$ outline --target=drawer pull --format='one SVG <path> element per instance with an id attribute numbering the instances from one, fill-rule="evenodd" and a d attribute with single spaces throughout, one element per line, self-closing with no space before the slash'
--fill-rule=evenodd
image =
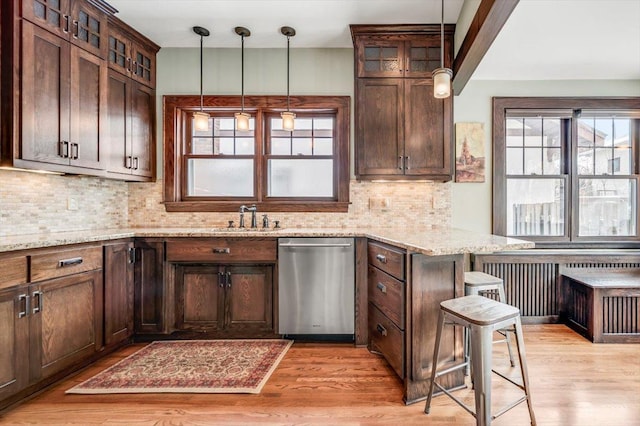
<path id="1" fill-rule="evenodd" d="M 377 287 L 382 293 L 386 294 L 387 293 L 387 289 L 385 285 L 383 283 L 379 282 L 377 283 Z"/>
<path id="2" fill-rule="evenodd" d="M 59 267 L 66 267 L 71 266 L 78 265 L 83 263 L 83 258 L 81 257 L 78 257 L 69 259 L 61 260 L 60 260 L 58 264 Z"/>
<path id="3" fill-rule="evenodd" d="M 376 257 L 376 259 L 382 263 L 387 263 L 387 260 L 385 256 L 381 254 L 377 254 Z"/>
<path id="4" fill-rule="evenodd" d="M 387 336 L 387 331 L 385 327 L 380 324 L 377 324 L 376 328 L 379 333 L 383 336 Z"/>
<path id="5" fill-rule="evenodd" d="M 29 296 L 26 294 L 22 294 L 18 296 L 18 299 L 21 305 L 21 309 L 18 313 L 18 318 L 22 318 L 27 316 L 29 309 Z"/>
<path id="6" fill-rule="evenodd" d="M 230 248 L 213 248 L 213 253 L 220 254 L 230 254 Z"/>

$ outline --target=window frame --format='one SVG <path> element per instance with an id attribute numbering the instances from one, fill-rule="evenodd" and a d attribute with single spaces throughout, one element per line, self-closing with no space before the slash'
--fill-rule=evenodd
<path id="1" fill-rule="evenodd" d="M 200 97 L 191 95 L 164 95 L 163 100 L 164 182 L 163 201 L 167 212 L 222 212 L 237 211 L 240 205 L 248 203 L 255 204 L 260 211 L 285 212 L 347 212 L 349 203 L 350 156 L 350 96 L 295 96 L 290 98 L 290 110 L 302 116 L 315 113 L 335 115 L 333 150 L 334 178 L 334 199 L 306 197 L 267 197 L 267 127 L 266 119 L 271 114 L 278 114 L 287 109 L 287 98 L 283 96 L 245 96 L 245 111 L 250 113 L 255 119 L 254 184 L 254 196 L 250 198 L 246 197 L 214 198 L 208 197 L 186 196 L 186 164 L 187 142 L 191 134 L 191 119 L 193 112 L 199 111 Z M 226 113 L 232 114 L 240 111 L 241 97 L 228 95 L 220 96 L 207 95 L 203 97 L 203 110 L 211 114 Z"/>
<path id="2" fill-rule="evenodd" d="M 493 147 L 493 189 L 492 212 L 492 230 L 494 234 L 507 236 L 507 202 L 506 143 L 506 120 L 509 111 L 518 110 L 532 112 L 558 111 L 563 110 L 571 112 L 583 110 L 631 111 L 640 113 L 640 97 L 585 98 L 579 97 L 493 97 L 492 101 L 493 117 L 492 129 Z M 640 167 L 640 116 L 634 120 L 630 135 L 632 141 L 631 154 L 633 165 L 629 177 L 635 181 L 636 199 L 636 236 L 579 236 L 579 194 L 578 187 L 580 178 L 590 176 L 578 175 L 577 162 L 577 145 L 574 140 L 577 136 L 577 118 L 571 118 L 569 124 L 569 139 L 562 147 L 564 167 L 560 175 L 566 175 L 568 188 L 565 188 L 565 225 L 564 236 L 512 236 L 516 238 L 530 240 L 536 242 L 536 247 L 563 248 L 614 248 L 637 247 L 640 240 L 640 179 L 638 174 Z M 593 174 L 593 178 L 615 179 L 617 175 L 599 175 Z M 522 178 L 544 178 L 548 175 L 523 175 Z"/>

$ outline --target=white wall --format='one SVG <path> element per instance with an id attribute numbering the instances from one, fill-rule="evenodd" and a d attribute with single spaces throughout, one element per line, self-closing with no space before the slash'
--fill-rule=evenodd
<path id="1" fill-rule="evenodd" d="M 566 96 L 582 96 L 586 97 L 603 96 L 640 96 L 640 80 L 622 81 L 608 81 L 604 80 L 590 81 L 485 81 L 471 80 L 460 95 L 454 97 L 454 122 L 484 122 L 485 138 L 486 171 L 486 181 L 482 183 L 452 183 L 452 226 L 473 231 L 490 233 L 492 216 L 492 146 L 492 97 L 517 96 L 551 96 L 555 97 Z"/>

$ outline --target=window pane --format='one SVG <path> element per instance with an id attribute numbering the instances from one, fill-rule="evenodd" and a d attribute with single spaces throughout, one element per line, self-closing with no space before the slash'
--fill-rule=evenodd
<path id="1" fill-rule="evenodd" d="M 614 145 L 617 147 L 631 147 L 630 136 L 630 132 L 631 120 L 619 118 L 614 120 Z"/>
<path id="2" fill-rule="evenodd" d="M 636 234 L 636 181 L 631 179 L 602 179 L 584 178 L 579 180 L 579 236 L 631 236 Z"/>
<path id="3" fill-rule="evenodd" d="M 254 196 L 253 185 L 253 159 L 188 159 L 188 172 L 187 195 L 192 196 L 218 196 L 237 197 L 239 196 L 250 197 Z"/>
<path id="4" fill-rule="evenodd" d="M 548 175 L 557 175 L 561 174 L 561 148 L 543 148 L 543 174 Z"/>
<path id="5" fill-rule="evenodd" d="M 511 236 L 564 236 L 564 209 L 565 191 L 563 179 L 507 179 L 507 234 Z"/>
<path id="6" fill-rule="evenodd" d="M 274 159 L 269 160 L 268 195 L 272 197 L 333 197 L 333 161 L 329 159 L 325 160 L 301 159 L 287 159 L 285 160 Z"/>
<path id="7" fill-rule="evenodd" d="M 312 139 L 308 138 L 293 138 L 292 143 L 292 155 L 312 155 Z"/>
<path id="8" fill-rule="evenodd" d="M 525 163 L 525 167 L 524 174 L 542 174 L 542 148 L 525 148 L 525 157 L 524 159 Z"/>
<path id="9" fill-rule="evenodd" d="M 314 129 L 315 131 L 322 130 L 333 130 L 333 122 L 334 120 L 330 118 L 315 118 L 314 121 Z"/>
<path id="10" fill-rule="evenodd" d="M 611 161 L 613 156 L 613 152 L 611 148 L 595 148 L 595 175 L 610 174 L 609 169 Z"/>
<path id="11" fill-rule="evenodd" d="M 314 145 L 313 149 L 314 155 L 333 155 L 333 139 L 317 138 L 314 141 Z"/>
<path id="12" fill-rule="evenodd" d="M 525 134 L 524 142 L 525 146 L 542 146 L 542 126 L 543 120 L 540 118 L 525 118 L 524 122 Z"/>
<path id="13" fill-rule="evenodd" d="M 631 170 L 632 158 L 631 154 L 632 154 L 631 148 L 615 148 L 614 153 L 613 163 L 618 165 L 612 168 L 612 174 L 627 175 L 632 174 Z"/>
<path id="14" fill-rule="evenodd" d="M 213 140 L 215 149 L 214 153 L 217 155 L 234 155 L 234 138 L 217 138 Z"/>
<path id="15" fill-rule="evenodd" d="M 594 174 L 594 156 L 593 158 L 594 150 L 591 148 L 587 148 L 580 147 L 578 150 L 578 160 L 577 158 L 578 174 L 581 175 L 590 175 Z"/>
<path id="16" fill-rule="evenodd" d="M 507 175 L 519 175 L 523 174 L 523 148 L 507 148 L 506 163 L 506 171 Z"/>
<path id="17" fill-rule="evenodd" d="M 213 154 L 213 139 L 209 138 L 193 138 L 191 146 L 191 154 L 202 155 L 209 155 Z"/>
<path id="18" fill-rule="evenodd" d="M 255 142 L 253 138 L 237 138 L 236 141 L 236 155 L 254 155 Z"/>
<path id="19" fill-rule="evenodd" d="M 271 138 L 271 155 L 291 155 L 291 138 Z"/>
<path id="20" fill-rule="evenodd" d="M 523 118 L 510 118 L 506 120 L 506 146 L 523 146 Z"/>
<path id="21" fill-rule="evenodd" d="M 596 118 L 595 121 L 595 130 L 596 144 L 600 146 L 609 146 L 609 147 L 613 145 L 613 120 L 610 118 Z"/>
<path id="22" fill-rule="evenodd" d="M 543 124 L 543 145 L 551 147 L 561 147 L 561 120 L 556 118 L 545 118 Z"/>
<path id="23" fill-rule="evenodd" d="M 594 142 L 594 128 L 595 124 L 593 118 L 582 118 L 577 120 L 578 144 L 580 146 L 593 146 Z"/>

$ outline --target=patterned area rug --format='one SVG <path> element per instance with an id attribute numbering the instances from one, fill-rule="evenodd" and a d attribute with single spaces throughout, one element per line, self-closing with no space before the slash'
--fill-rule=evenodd
<path id="1" fill-rule="evenodd" d="M 259 393 L 293 342 L 289 340 L 257 340 L 207 340 L 157 341 L 152 343 L 93 377 L 66 391 L 66 393 L 85 394 L 136 393 Z"/>

